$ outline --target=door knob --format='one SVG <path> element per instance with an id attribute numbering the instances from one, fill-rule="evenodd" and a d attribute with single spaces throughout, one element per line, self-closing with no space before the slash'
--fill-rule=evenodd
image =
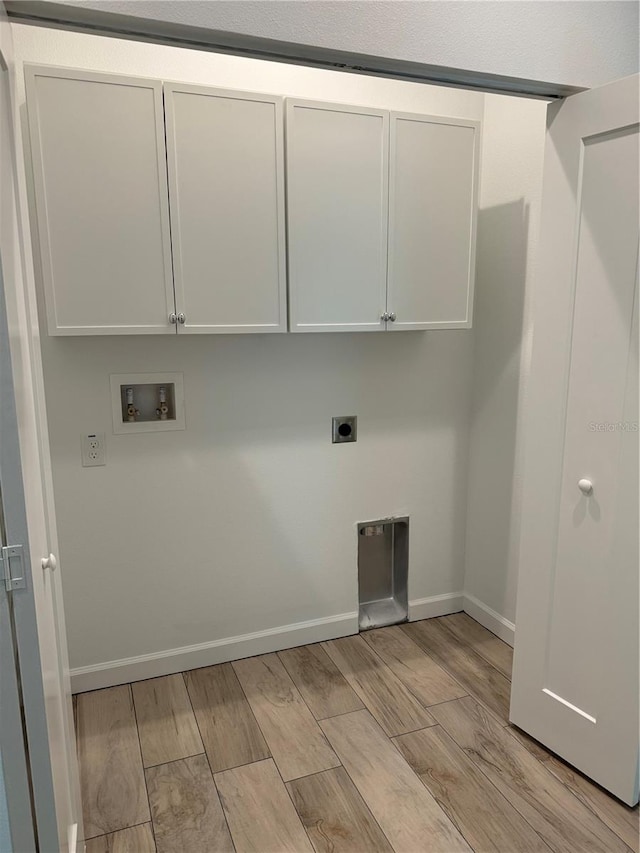
<path id="1" fill-rule="evenodd" d="M 591 480 L 584 478 L 578 481 L 578 487 L 584 496 L 590 496 L 593 492 L 593 484 Z"/>
<path id="2" fill-rule="evenodd" d="M 41 565 L 43 570 L 50 569 L 51 571 L 55 571 L 57 567 L 57 561 L 55 555 L 49 554 L 48 558 L 42 558 Z"/>

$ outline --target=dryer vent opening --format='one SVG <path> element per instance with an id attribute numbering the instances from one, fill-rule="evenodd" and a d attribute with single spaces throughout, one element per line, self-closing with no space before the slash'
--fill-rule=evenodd
<path id="1" fill-rule="evenodd" d="M 358 571 L 359 593 L 359 629 L 364 630 L 403 622 L 408 620 L 408 599 L 407 594 L 409 518 L 390 518 L 358 524 Z"/>

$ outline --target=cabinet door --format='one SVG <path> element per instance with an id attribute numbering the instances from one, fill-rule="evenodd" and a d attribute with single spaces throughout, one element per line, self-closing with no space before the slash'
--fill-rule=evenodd
<path id="1" fill-rule="evenodd" d="M 306 101 L 287 100 L 287 176 L 291 331 L 375 331 L 385 328 L 381 318 L 386 304 L 387 209 L 388 205 L 388 115 L 386 111 Z"/>
<path id="2" fill-rule="evenodd" d="M 161 82 L 57 68 L 28 66 L 25 70 L 38 228 L 49 333 L 53 335 L 176 333 L 168 318 L 174 310 Z"/>
<path id="3" fill-rule="evenodd" d="M 169 182 L 177 312 L 185 318 L 179 332 L 200 333 L 286 332 L 286 279 L 284 201 L 284 165 L 282 99 L 274 96 L 173 84 L 165 84 Z"/>
<path id="4" fill-rule="evenodd" d="M 479 161 L 479 122 L 392 112 L 390 134 L 389 272 L 387 311 L 397 319 L 388 326 L 393 330 L 449 328 L 466 328 L 471 326 L 475 259 L 475 240 Z"/>

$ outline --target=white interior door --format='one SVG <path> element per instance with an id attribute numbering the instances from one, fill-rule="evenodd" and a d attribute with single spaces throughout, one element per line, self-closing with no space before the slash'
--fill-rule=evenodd
<path id="1" fill-rule="evenodd" d="M 12 572 L 24 577 L 24 584 L 2 596 L 1 617 L 11 612 L 12 636 L 23 727 L 28 749 L 28 768 L 38 849 L 42 851 L 75 851 L 81 848 L 79 792 L 60 573 L 49 553 L 57 553 L 46 426 L 43 416 L 44 404 L 34 291 L 24 274 L 26 220 L 21 218 L 17 195 L 18 182 L 13 132 L 16 116 L 12 109 L 8 69 L 12 68 L 12 55 L 0 56 L 0 256 L 3 284 L 0 288 L 0 471 L 6 544 L 23 546 L 23 564 L 13 561 Z M 14 839 L 15 853 L 36 849 Z M 6 742 L 4 707 L 2 703 L 2 741 Z M 3 658 L 2 685 L 9 675 Z M 11 778 L 11 796 L 18 796 Z M 7 639 L 3 624 L 2 640 Z"/>
<path id="2" fill-rule="evenodd" d="M 524 489 L 511 720 L 629 805 L 638 802 L 638 295 L 639 79 L 636 75 L 549 106 L 539 266 L 534 300 L 534 343 L 526 420 Z"/>

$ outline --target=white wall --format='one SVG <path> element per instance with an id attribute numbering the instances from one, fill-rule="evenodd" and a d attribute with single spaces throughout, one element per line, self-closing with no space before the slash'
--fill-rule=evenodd
<path id="1" fill-rule="evenodd" d="M 469 458 L 469 489 L 466 554 L 465 593 L 509 623 L 514 623 L 518 567 L 517 560 L 521 489 L 519 479 L 522 427 L 522 409 L 529 369 L 529 355 L 532 330 L 528 309 L 532 291 L 542 188 L 546 106 L 544 102 L 486 94 L 483 124 L 484 139 L 478 234 L 477 271 L 474 318 L 474 367 Z M 488 625 L 508 639 L 511 633 L 502 631 L 498 619 Z M 469 612 L 478 617 L 471 600 Z"/>
<path id="2" fill-rule="evenodd" d="M 81 338 L 43 338 L 42 344 L 71 662 L 77 669 L 304 622 L 349 615 L 319 632 L 356 630 L 356 522 L 396 514 L 411 516 L 410 597 L 414 602 L 462 591 L 467 489 L 467 458 L 473 336 L 464 331 L 385 334 Z M 74 66 L 401 109 L 482 118 L 484 97 L 476 93 L 350 75 L 16 25 L 13 35 L 20 60 Z M 110 372 L 184 371 L 187 427 L 185 432 L 116 436 L 111 433 Z M 107 432 L 108 466 L 84 470 L 80 463 L 80 434 L 96 430 Z M 331 415 L 358 414 L 359 436 L 356 445 L 330 445 Z M 413 615 L 426 615 L 428 608 L 417 606 Z"/>
<path id="3" fill-rule="evenodd" d="M 68 5 L 193 26 L 396 59 L 590 88 L 638 71 L 638 4 L 632 0 L 456 0 L 375 0 L 284 0 L 218 0 L 211 2 L 145 0 L 66 0 Z"/>

